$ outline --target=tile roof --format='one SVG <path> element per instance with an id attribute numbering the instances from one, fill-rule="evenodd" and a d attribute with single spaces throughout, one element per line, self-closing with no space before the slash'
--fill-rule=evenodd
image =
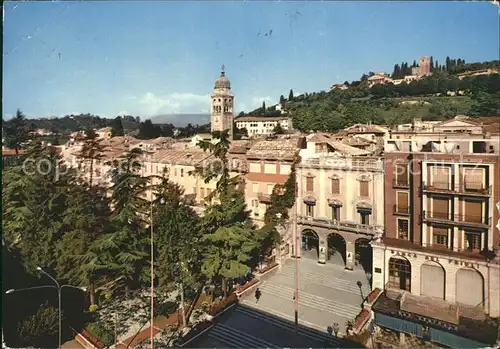
<path id="1" fill-rule="evenodd" d="M 369 151 L 367 151 L 356 148 L 331 138 L 331 137 L 336 135 L 331 135 L 324 133 L 317 133 L 307 136 L 306 138 L 308 142 L 325 143 L 331 146 L 335 150 L 345 155 L 358 156 L 369 155 L 372 153 Z"/>
<path id="2" fill-rule="evenodd" d="M 268 116 L 270 117 L 262 116 L 240 116 L 242 117 L 238 117 L 234 118 L 234 122 L 251 121 L 271 121 L 286 120 L 290 118 L 286 116 L 273 116 L 275 117 Z"/>
<path id="3" fill-rule="evenodd" d="M 262 158 L 275 159 L 292 160 L 295 156 L 299 149 L 299 142 L 302 137 L 292 136 L 291 137 L 277 138 L 277 139 L 257 141 L 255 144 L 253 144 L 247 153 L 247 157 L 254 158 Z"/>

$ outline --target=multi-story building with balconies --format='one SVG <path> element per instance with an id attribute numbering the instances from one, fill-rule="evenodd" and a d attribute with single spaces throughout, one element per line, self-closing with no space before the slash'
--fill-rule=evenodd
<path id="1" fill-rule="evenodd" d="M 321 134 L 307 135 L 307 146 L 300 151 L 301 161 L 297 168 L 297 176 L 298 194 L 296 203 L 297 217 L 297 231 L 295 239 L 294 253 L 303 258 L 317 258 L 319 263 L 341 263 L 347 269 L 353 269 L 356 265 L 356 256 L 364 250 L 369 251 L 369 243 L 373 237 L 382 233 L 384 217 L 383 191 L 384 171 L 382 160 L 371 156 L 371 152 L 350 146 L 335 139 L 335 135 Z M 359 258 L 363 267 L 371 264 L 371 255 Z"/>
<path id="2" fill-rule="evenodd" d="M 421 131 L 393 132 L 385 145 L 385 233 L 383 238 L 373 243 L 373 287 L 386 291 L 372 308 L 377 326 L 403 332 L 451 347 L 475 347 L 491 345 L 496 337 L 496 326 L 489 318 L 500 316 L 500 283 L 499 234 L 500 188 L 499 131 L 485 132 L 478 122 L 460 118 L 433 126 L 437 132 Z"/>

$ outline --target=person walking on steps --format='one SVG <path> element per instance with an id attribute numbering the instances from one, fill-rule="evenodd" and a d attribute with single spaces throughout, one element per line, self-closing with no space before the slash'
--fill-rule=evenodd
<path id="1" fill-rule="evenodd" d="M 338 337 L 339 327 L 338 323 L 334 323 L 333 326 L 333 331 L 335 335 L 335 337 Z"/>
<path id="2" fill-rule="evenodd" d="M 261 292 L 259 288 L 257 288 L 255 292 L 256 303 L 258 303 L 259 300 L 261 296 Z"/>

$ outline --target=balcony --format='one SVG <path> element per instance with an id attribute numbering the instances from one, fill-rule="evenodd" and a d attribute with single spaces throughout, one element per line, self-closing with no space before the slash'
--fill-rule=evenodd
<path id="1" fill-rule="evenodd" d="M 433 182 L 432 184 L 428 184 L 424 181 L 422 184 L 422 190 L 425 192 L 432 192 L 449 194 L 453 194 L 457 191 L 453 183 L 447 182 Z"/>
<path id="2" fill-rule="evenodd" d="M 395 188 L 409 188 L 409 181 L 406 179 L 400 179 L 394 178 L 392 182 L 392 187 Z"/>
<path id="3" fill-rule="evenodd" d="M 393 207 L 393 214 L 398 215 L 409 215 L 410 213 L 410 208 L 408 207 L 403 207 L 395 205 Z"/>
<path id="4" fill-rule="evenodd" d="M 378 231 L 383 230 L 383 226 L 373 225 L 368 225 L 355 223 L 351 222 L 341 221 L 324 218 L 309 217 L 303 216 L 298 216 L 297 219 L 297 224 L 305 225 L 315 227 L 331 229 L 349 231 L 363 234 L 376 235 Z"/>
<path id="5" fill-rule="evenodd" d="M 384 165 L 383 161 L 375 159 L 368 159 L 364 160 L 352 159 L 341 158 L 330 156 L 332 157 L 306 158 L 302 159 L 299 167 L 304 168 L 332 169 L 348 170 L 353 171 L 378 172 L 384 172 Z"/>
<path id="6" fill-rule="evenodd" d="M 425 192 L 432 192 L 450 194 L 456 194 L 464 196 L 472 196 L 491 197 L 491 186 L 478 185 L 473 187 L 472 185 L 460 184 L 460 185 L 447 182 L 433 182 L 432 184 L 428 184 L 424 181 L 422 185 L 422 190 Z"/>
<path id="7" fill-rule="evenodd" d="M 476 216 L 472 215 L 462 214 L 455 214 L 439 212 L 423 211 L 422 214 L 422 220 L 430 222 L 439 223 L 452 224 L 462 226 L 478 227 L 483 228 L 488 228 L 491 224 L 491 217 Z"/>

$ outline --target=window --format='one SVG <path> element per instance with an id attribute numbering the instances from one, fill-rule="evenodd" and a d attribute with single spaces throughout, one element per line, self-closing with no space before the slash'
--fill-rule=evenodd
<path id="1" fill-rule="evenodd" d="M 184 169 L 180 169 L 180 176 L 183 177 L 184 175 Z"/>
<path id="2" fill-rule="evenodd" d="M 309 217 L 314 217 L 314 206 L 312 205 L 307 205 L 306 203 L 306 216 Z"/>
<path id="3" fill-rule="evenodd" d="M 408 187 L 408 164 L 397 164 L 394 169 L 394 174 L 395 184 L 398 186 Z"/>
<path id="4" fill-rule="evenodd" d="M 159 170 L 158 165 L 156 165 L 155 172 L 157 175 L 159 172 Z"/>
<path id="5" fill-rule="evenodd" d="M 101 173 L 99 169 L 96 169 L 95 171 L 95 175 L 96 177 L 100 177 L 101 175 Z"/>
<path id="6" fill-rule="evenodd" d="M 177 168 L 174 168 L 174 176 L 177 176 Z"/>
<path id="7" fill-rule="evenodd" d="M 335 205 L 331 207 L 332 213 L 332 220 L 340 220 L 340 206 L 337 206 Z"/>
<path id="8" fill-rule="evenodd" d="M 397 219 L 398 233 L 398 238 L 408 240 L 409 238 L 409 220 L 407 219 Z"/>
<path id="9" fill-rule="evenodd" d="M 257 183 L 252 183 L 252 192 L 254 193 L 258 193 L 259 191 L 259 184 Z"/>
<path id="10" fill-rule="evenodd" d="M 408 192 L 397 192 L 397 203 L 396 212 L 399 213 L 409 213 L 408 200 L 409 197 Z"/>
<path id="11" fill-rule="evenodd" d="M 249 172 L 256 173 L 260 173 L 261 171 L 261 167 L 260 163 L 250 163 L 249 170 Z"/>
<path id="12" fill-rule="evenodd" d="M 200 188 L 200 195 L 202 199 L 205 197 L 205 188 Z"/>
<path id="13" fill-rule="evenodd" d="M 209 196 L 211 194 L 212 190 L 208 188 L 206 190 L 206 195 Z"/>
<path id="14" fill-rule="evenodd" d="M 316 143 L 315 146 L 315 152 L 317 153 L 321 153 L 323 152 L 323 148 L 324 148 L 322 143 Z"/>
<path id="15" fill-rule="evenodd" d="M 287 164 L 280 164 L 280 174 L 282 174 L 286 175 L 290 174 L 291 170 L 291 166 Z"/>
<path id="16" fill-rule="evenodd" d="M 479 191 L 484 188 L 483 183 L 483 170 L 478 168 L 472 169 L 466 169 L 468 168 L 464 169 L 464 187 L 465 191 Z"/>
<path id="17" fill-rule="evenodd" d="M 340 180 L 337 178 L 331 180 L 332 190 L 332 194 L 340 194 Z"/>
<path id="18" fill-rule="evenodd" d="M 465 249 L 470 250 L 468 251 L 479 252 L 481 249 L 481 234 L 478 232 L 465 232 L 464 234 L 465 242 L 464 240 L 464 245 Z"/>
<path id="19" fill-rule="evenodd" d="M 252 207 L 257 208 L 258 208 L 258 206 L 259 204 L 257 199 L 253 199 L 252 202 Z"/>
<path id="20" fill-rule="evenodd" d="M 312 177 L 307 177 L 306 180 L 306 191 L 309 192 L 313 192 L 314 190 L 314 178 Z"/>
<path id="21" fill-rule="evenodd" d="M 361 222 L 361 224 L 365 225 L 369 225 L 370 224 L 369 221 L 370 213 L 365 211 L 361 211 L 363 212 L 360 212 Z"/>
<path id="22" fill-rule="evenodd" d="M 389 263 L 389 287 L 403 290 L 410 291 L 411 289 L 411 266 L 409 262 L 404 259 L 394 258 L 390 258 Z"/>
<path id="23" fill-rule="evenodd" d="M 441 197 L 440 198 L 436 197 L 435 196 L 432 200 L 432 218 L 437 218 L 441 219 L 448 220 L 451 218 L 449 212 L 449 203 L 450 203 L 449 199 Z"/>
<path id="24" fill-rule="evenodd" d="M 369 197 L 369 182 L 367 181 L 360 181 L 359 188 L 359 195 L 362 197 Z"/>
<path id="25" fill-rule="evenodd" d="M 443 189 L 447 190 L 450 189 L 450 176 L 449 178 L 450 169 L 449 167 L 439 166 L 432 166 L 431 186 L 438 189 Z"/>
<path id="26" fill-rule="evenodd" d="M 477 223 L 481 223 L 483 222 L 482 207 L 482 201 L 476 200 L 465 200 L 464 204 L 465 210 L 463 220 L 466 222 Z"/>
<path id="27" fill-rule="evenodd" d="M 276 174 L 276 164 L 264 164 L 264 173 L 271 174 Z"/>
<path id="28" fill-rule="evenodd" d="M 267 194 L 271 195 L 273 193 L 274 185 L 272 184 L 268 184 L 267 187 Z"/>
<path id="29" fill-rule="evenodd" d="M 434 227 L 432 229 L 433 241 L 432 239 L 433 245 L 441 247 L 448 247 L 448 228 Z"/>

